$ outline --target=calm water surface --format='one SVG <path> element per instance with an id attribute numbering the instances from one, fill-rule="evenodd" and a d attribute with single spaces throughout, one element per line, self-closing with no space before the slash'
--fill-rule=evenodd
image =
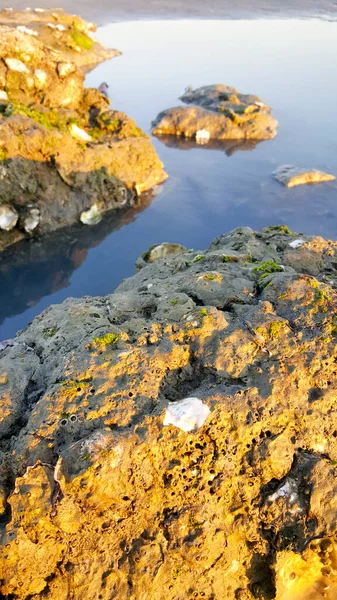
<path id="1" fill-rule="evenodd" d="M 273 180 L 271 174 L 276 167 L 285 163 L 318 168 L 337 174 L 337 136 L 336 97 L 337 23 L 312 20 L 209 21 L 156 21 L 113 24 L 100 29 L 96 35 L 103 43 L 123 50 L 122 56 L 100 66 L 87 76 L 87 86 L 98 86 L 103 80 L 110 84 L 112 107 L 127 113 L 148 133 L 151 122 L 161 110 L 179 104 L 178 98 L 187 85 L 197 86 L 215 83 L 226 83 L 245 93 L 257 94 L 271 106 L 280 124 L 278 136 L 274 140 L 261 143 L 249 152 L 220 147 L 215 149 L 185 144 L 181 147 L 153 138 L 154 143 L 169 176 L 158 195 L 146 198 L 143 205 L 116 216 L 109 216 L 95 228 L 80 226 L 38 242 L 25 242 L 0 259 L 0 339 L 11 337 L 49 304 L 60 302 L 69 296 L 102 295 L 112 292 L 122 279 L 134 273 L 134 263 L 138 255 L 151 244 L 163 241 L 179 242 L 190 248 L 206 248 L 215 236 L 242 224 L 257 229 L 272 224 L 285 223 L 297 231 L 337 239 L 337 183 L 331 183 L 288 190 Z"/>

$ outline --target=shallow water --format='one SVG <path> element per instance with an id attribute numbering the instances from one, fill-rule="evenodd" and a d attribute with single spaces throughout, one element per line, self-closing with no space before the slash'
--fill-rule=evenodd
<path id="1" fill-rule="evenodd" d="M 179 103 L 178 98 L 187 85 L 197 86 L 223 82 L 243 92 L 256 94 L 273 107 L 273 111 L 280 124 L 278 136 L 273 140 L 258 144 L 255 149 L 233 152 L 229 147 L 197 147 L 152 139 L 170 177 L 156 197 L 145 199 L 144 205 L 117 216 L 110 216 L 95 228 L 76 227 L 63 235 L 59 232 L 50 239 L 38 243 L 26 242 L 0 259 L 0 339 L 11 337 L 51 303 L 60 302 L 69 296 L 102 295 L 112 292 L 122 279 L 134 273 L 134 263 L 138 255 L 153 243 L 164 241 L 179 242 L 190 248 L 206 248 L 215 236 L 242 224 L 257 229 L 272 224 L 286 223 L 292 230 L 337 239 L 337 182 L 286 190 L 271 176 L 276 167 L 285 163 L 318 168 L 337 175 L 337 124 L 336 113 L 337 81 L 335 69 L 337 54 L 337 23 L 313 20 L 210 21 L 156 21 L 113 24 L 100 29 L 97 36 L 103 43 L 123 50 L 122 56 L 100 66 L 87 76 L 87 86 L 97 86 L 104 80 L 110 84 L 112 106 L 132 116 L 145 131 L 150 131 L 151 122 L 161 110 Z"/>

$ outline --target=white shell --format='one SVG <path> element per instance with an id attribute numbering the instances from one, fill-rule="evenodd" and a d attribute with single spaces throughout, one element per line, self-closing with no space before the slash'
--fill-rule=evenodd
<path id="1" fill-rule="evenodd" d="M 287 503 L 287 507 L 291 514 L 302 512 L 302 508 L 298 505 L 299 503 L 298 485 L 294 479 L 288 478 L 273 494 L 268 497 L 268 502 L 275 502 L 280 498 L 284 498 L 285 502 Z"/>
<path id="2" fill-rule="evenodd" d="M 8 96 L 6 92 L 7 91 L 1 90 L 0 91 L 0 100 L 4 101 L 8 100 Z"/>
<path id="3" fill-rule="evenodd" d="M 27 233 L 29 233 L 35 229 L 38 225 L 40 221 L 40 213 L 39 209 L 35 208 L 34 208 L 30 210 L 30 214 L 24 221 L 24 228 Z"/>
<path id="4" fill-rule="evenodd" d="M 37 84 L 42 87 L 46 84 L 47 80 L 47 74 L 44 70 L 40 69 L 36 69 L 34 72 L 34 75 L 36 79 Z"/>
<path id="5" fill-rule="evenodd" d="M 210 138 L 210 134 L 208 130 L 202 129 L 203 130 L 198 130 L 196 133 L 196 142 L 199 144 L 207 144 Z"/>
<path id="6" fill-rule="evenodd" d="M 201 428 L 210 413 L 210 410 L 207 405 L 203 403 L 200 399 L 192 397 L 193 398 L 186 398 L 180 401 L 169 403 L 168 407 L 167 407 L 163 424 L 165 426 L 171 424 L 186 432 Z"/>
<path id="7" fill-rule="evenodd" d="M 24 63 L 18 59 L 14 58 L 4 58 L 5 62 L 8 68 L 11 70 L 23 73 L 29 73 L 28 69 Z"/>
<path id="8" fill-rule="evenodd" d="M 297 239 L 289 243 L 289 246 L 293 248 L 297 248 L 303 245 L 305 242 L 306 241 L 302 240 Z"/>
<path id="9" fill-rule="evenodd" d="M 18 219 L 18 214 L 14 208 L 7 204 L 0 204 L 0 229 L 8 231 L 12 230 L 16 226 Z"/>
<path id="10" fill-rule="evenodd" d="M 32 36 L 38 36 L 38 32 L 34 30 L 30 29 L 23 25 L 24 26 L 20 25 L 16 27 L 17 30 L 23 33 L 25 33 Z"/>
<path id="11" fill-rule="evenodd" d="M 101 220 L 102 216 L 96 203 L 91 208 L 87 211 L 82 212 L 80 216 L 80 220 L 83 224 L 88 225 L 94 225 L 98 224 Z"/>
<path id="12" fill-rule="evenodd" d="M 92 139 L 90 135 L 86 133 L 83 129 L 80 128 L 75 124 L 74 123 L 70 125 L 70 132 L 73 137 L 81 141 L 85 141 L 88 142 L 92 141 Z"/>
<path id="13" fill-rule="evenodd" d="M 75 70 L 74 64 L 69 62 L 58 62 L 57 65 L 57 72 L 60 77 L 65 78 Z"/>

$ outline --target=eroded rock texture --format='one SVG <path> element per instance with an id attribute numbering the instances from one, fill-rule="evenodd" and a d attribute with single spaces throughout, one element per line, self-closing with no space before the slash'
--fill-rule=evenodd
<path id="1" fill-rule="evenodd" d="M 180 99 L 189 106 L 180 106 L 168 109 L 159 114 L 154 123 L 153 134 L 160 136 L 174 135 L 189 138 L 194 138 L 201 143 L 206 143 L 207 138 L 213 140 L 232 141 L 236 140 L 245 141 L 258 141 L 271 139 L 276 136 L 278 123 L 272 115 L 270 107 L 263 103 L 259 97 L 248 94 L 242 94 L 233 88 L 223 85 L 214 85 L 210 86 L 204 86 L 195 90 L 188 90 Z"/>
<path id="2" fill-rule="evenodd" d="M 283 226 L 256 233 L 244 227 L 215 239 L 207 251 L 172 254 L 146 265 L 108 297 L 71 300 L 47 309 L 14 339 L 2 344 L 0 353 L 2 530 L 1 535 L 1 593 L 12 598 L 183 600 L 190 598 L 221 600 L 336 598 L 337 456 L 336 367 L 336 263 L 337 243 L 293 234 Z M 211 411 L 202 427 L 188 432 L 164 423 L 167 405 L 188 397 L 200 399 Z"/>
<path id="3" fill-rule="evenodd" d="M 133 204 L 138 195 L 166 179 L 166 174 L 149 137 L 125 114 L 110 108 L 108 98 L 95 89 L 85 89 L 83 65 L 73 60 L 74 49 L 69 49 L 66 38 L 50 46 L 42 36 L 34 36 L 12 25 L 0 25 L 0 177 L 0 203 L 13 208 L 19 216 L 10 232 L 0 224 L 0 251 L 26 235 L 46 233 L 80 221 L 80 214 L 94 206 L 101 215 L 109 210 Z M 98 62 L 109 56 L 92 40 L 88 59 Z M 47 30 L 69 36 L 73 30 L 77 35 L 91 39 L 81 28 L 63 25 L 67 30 L 50 29 L 47 22 Z M 66 21 L 76 18 L 57 11 Z M 88 54 L 84 48 L 83 57 Z"/>

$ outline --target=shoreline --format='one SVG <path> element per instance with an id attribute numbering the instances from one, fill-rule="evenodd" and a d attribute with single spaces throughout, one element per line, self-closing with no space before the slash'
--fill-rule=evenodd
<path id="1" fill-rule="evenodd" d="M 137 2 L 133 0 L 117 0 L 112 7 L 108 1 L 100 3 L 100 6 L 93 6 L 89 0 L 83 0 L 76 8 L 76 13 L 86 20 L 94 21 L 100 27 L 115 22 L 156 19 L 161 20 L 190 19 L 223 19 L 234 20 L 268 18 L 286 19 L 291 18 L 318 18 L 326 20 L 337 20 L 337 4 L 329 0 L 321 0 L 318 4 L 316 0 L 298 0 L 294 2 L 287 0 L 280 7 L 276 0 L 269 0 L 267 5 L 260 0 L 243 0 L 239 9 L 233 6 L 233 0 L 225 0 L 221 2 L 216 2 L 210 10 L 201 0 L 188 4 L 180 0 L 174 0 L 169 3 L 164 1 L 158 4 L 157 0 L 153 0 Z M 26 0 L 14 0 L 10 6 L 15 10 L 22 10 L 26 8 Z M 70 0 L 64 0 L 61 7 L 67 12 L 73 13 L 73 6 Z M 50 8 L 50 0 L 39 0 L 37 6 L 45 9 Z"/>

